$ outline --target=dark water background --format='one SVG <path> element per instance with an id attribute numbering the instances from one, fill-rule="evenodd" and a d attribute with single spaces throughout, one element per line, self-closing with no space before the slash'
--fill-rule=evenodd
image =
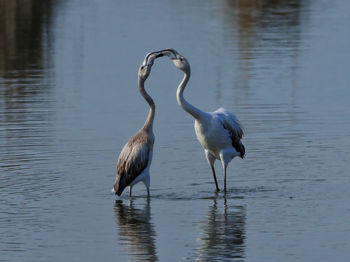
<path id="1" fill-rule="evenodd" d="M 350 132 L 350 1 L 294 0 L 176 1 L 168 0 L 151 2 L 63 0 L 0 0 L 0 261 L 301 261 L 348 261 L 350 254 L 350 178 L 349 174 Z M 146 84 L 157 105 L 155 125 L 156 142 L 151 173 L 151 199 L 147 202 L 145 189 L 141 183 L 133 191 L 136 197 L 130 200 L 126 195 L 117 201 L 110 191 L 115 178 L 116 159 L 123 145 L 143 124 L 148 108 L 137 89 L 137 70 L 146 53 L 171 46 L 188 58 L 192 67 L 192 77 L 184 95 L 189 101 L 203 110 L 212 111 L 222 106 L 236 114 L 245 127 L 246 160 L 235 159 L 228 167 L 228 195 L 216 194 L 210 170 L 193 130 L 193 119 L 176 105 L 175 90 L 183 75 L 166 59 L 158 59 Z M 221 188 L 223 183 L 221 166 L 217 163 L 216 168 Z"/>

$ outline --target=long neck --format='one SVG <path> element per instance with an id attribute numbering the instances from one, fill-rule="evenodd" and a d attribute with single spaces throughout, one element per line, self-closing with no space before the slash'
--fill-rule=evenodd
<path id="1" fill-rule="evenodd" d="M 145 90 L 144 85 L 145 80 L 139 78 L 138 83 L 139 90 L 141 94 L 147 102 L 149 104 L 150 108 L 147 118 L 142 129 L 148 132 L 152 131 L 154 118 L 155 112 L 155 105 L 153 100 L 148 94 Z"/>
<path id="2" fill-rule="evenodd" d="M 183 94 L 185 88 L 190 78 L 190 71 L 189 71 L 184 74 L 184 77 L 180 83 L 177 89 L 177 101 L 180 106 L 187 112 L 192 115 L 195 119 L 200 119 L 203 114 L 204 116 L 204 112 L 197 108 L 192 105 L 185 100 Z"/>

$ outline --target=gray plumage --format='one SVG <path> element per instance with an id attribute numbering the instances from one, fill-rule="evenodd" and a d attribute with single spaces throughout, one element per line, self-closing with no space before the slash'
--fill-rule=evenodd
<path id="1" fill-rule="evenodd" d="M 146 130 L 141 129 L 140 131 L 131 138 L 123 148 L 121 152 L 118 160 L 117 169 L 117 180 L 114 186 L 114 189 L 117 195 L 121 195 L 124 189 L 132 183 L 147 167 L 151 162 L 150 156 L 152 153 L 154 141 L 154 136 L 148 134 Z"/>
<path id="2" fill-rule="evenodd" d="M 147 194 L 149 197 L 150 177 L 149 171 L 152 159 L 154 139 L 153 128 L 153 124 L 155 112 L 155 105 L 153 100 L 144 89 L 144 84 L 149 75 L 150 74 L 154 59 L 163 55 L 156 52 L 147 54 L 142 64 L 139 69 L 138 76 L 138 85 L 140 93 L 149 105 L 150 109 L 146 120 L 141 130 L 137 133 L 126 143 L 121 152 L 118 159 L 116 177 L 116 181 L 112 189 L 114 193 L 120 196 L 125 188 L 125 187 L 130 186 L 130 197 L 133 185 L 141 181 L 144 183 L 147 189 Z"/>

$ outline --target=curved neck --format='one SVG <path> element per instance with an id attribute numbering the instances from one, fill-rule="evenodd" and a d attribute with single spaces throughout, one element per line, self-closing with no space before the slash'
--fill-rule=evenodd
<path id="1" fill-rule="evenodd" d="M 153 100 L 148 94 L 145 90 L 144 85 L 145 80 L 139 78 L 138 83 L 139 90 L 141 94 L 147 102 L 149 104 L 150 108 L 147 118 L 142 129 L 148 132 L 152 131 L 154 118 L 155 112 L 155 105 Z"/>
<path id="2" fill-rule="evenodd" d="M 195 119 L 199 119 L 203 114 L 204 116 L 204 112 L 197 108 L 192 105 L 185 100 L 183 94 L 185 88 L 190 78 L 190 71 L 189 71 L 184 74 L 184 78 L 182 80 L 177 89 L 177 101 L 180 106 L 187 112 L 192 115 Z"/>

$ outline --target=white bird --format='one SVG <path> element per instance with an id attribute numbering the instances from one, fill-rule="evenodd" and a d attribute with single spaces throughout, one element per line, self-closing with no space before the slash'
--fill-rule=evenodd
<path id="1" fill-rule="evenodd" d="M 213 112 L 204 112 L 190 104 L 184 99 L 183 92 L 190 78 L 191 71 L 189 63 L 186 58 L 181 55 L 173 49 L 166 49 L 161 51 L 162 54 L 170 57 L 176 67 L 184 73 L 184 77 L 179 85 L 177 89 L 177 102 L 183 109 L 195 118 L 194 128 L 198 140 L 204 149 L 208 162 L 211 167 L 216 186 L 217 192 L 219 190 L 214 167 L 215 159 L 220 160 L 224 171 L 224 190 L 226 194 L 226 171 L 228 163 L 235 157 L 238 156 L 244 159 L 245 153 L 245 148 L 241 141 L 243 134 L 243 129 L 237 117 L 225 109 L 224 108 L 220 108 Z"/>
<path id="2" fill-rule="evenodd" d="M 120 196 L 125 188 L 129 186 L 129 195 L 131 198 L 132 192 L 132 186 L 141 181 L 144 183 L 147 189 L 147 194 L 149 198 L 150 176 L 149 171 L 151 165 L 154 141 L 153 126 L 155 111 L 155 105 L 153 100 L 144 89 L 144 84 L 150 73 L 155 58 L 162 55 L 155 52 L 147 54 L 138 72 L 138 86 L 141 94 L 150 106 L 149 112 L 146 120 L 142 128 L 126 143 L 121 152 L 118 159 L 116 177 L 116 181 L 111 191 Z"/>

